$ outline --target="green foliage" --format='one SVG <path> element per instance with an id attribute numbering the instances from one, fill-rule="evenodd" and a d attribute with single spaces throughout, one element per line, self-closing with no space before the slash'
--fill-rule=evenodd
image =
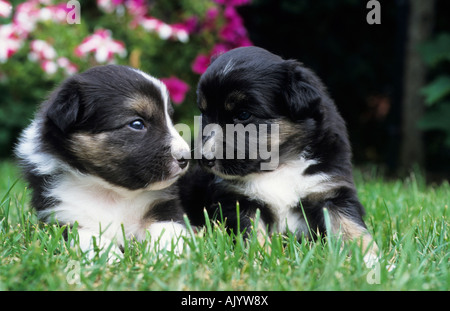
<path id="1" fill-rule="evenodd" d="M 427 130 L 436 130 L 444 132 L 446 137 L 445 144 L 450 147 L 450 77 L 449 72 L 445 70 L 450 63 L 450 34 L 443 33 L 421 46 L 420 50 L 426 63 L 437 72 L 435 78 L 425 87 L 420 91 L 425 97 L 425 101 L 428 107 L 425 115 L 419 123 L 420 128 Z"/>
<path id="2" fill-rule="evenodd" d="M 435 38 L 424 44 L 420 48 L 421 52 L 425 61 L 429 66 L 434 67 L 445 61 L 450 61 L 450 33 L 443 33 L 436 36 Z"/>
<path id="3" fill-rule="evenodd" d="M 442 101 L 444 98 L 450 94 L 450 76 L 446 75 L 441 75 L 431 82 L 425 87 L 422 90 L 422 94 L 425 95 L 427 105 L 431 106 Z"/>

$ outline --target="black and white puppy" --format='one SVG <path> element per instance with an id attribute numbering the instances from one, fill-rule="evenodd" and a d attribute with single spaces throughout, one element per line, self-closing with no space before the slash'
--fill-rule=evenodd
<path id="1" fill-rule="evenodd" d="M 93 67 L 83 73 L 68 78 L 44 101 L 30 126 L 22 134 L 16 152 L 24 171 L 25 177 L 33 191 L 32 203 L 41 221 L 72 225 L 77 221 L 81 249 L 92 250 L 92 236 L 101 236 L 101 246 L 108 246 L 112 240 L 119 246 L 123 244 L 122 224 L 127 238 L 145 239 L 147 230 L 155 240 L 161 238 L 161 243 L 170 243 L 171 239 L 185 232 L 183 214 L 175 186 L 170 187 L 186 170 L 188 164 L 184 157 L 190 153 L 190 148 L 174 128 L 171 117 L 173 111 L 165 85 L 155 78 L 133 68 L 115 65 Z"/>
<path id="2" fill-rule="evenodd" d="M 331 233 L 341 233 L 344 240 L 358 239 L 370 258 L 377 250 L 362 218 L 365 210 L 358 199 L 352 175 L 351 150 L 345 124 L 320 79 L 311 71 L 295 60 L 285 60 L 259 47 L 244 47 L 232 50 L 215 59 L 200 79 L 198 87 L 198 106 L 202 114 L 203 158 L 201 162 L 203 169 L 197 168 L 184 177 L 188 179 L 190 187 L 180 189 L 183 202 L 193 223 L 202 225 L 204 206 L 211 216 L 221 214 L 229 228 L 236 230 L 238 225 L 235 202 L 239 202 L 241 231 L 249 231 L 258 208 L 260 212 L 258 233 L 291 232 L 296 234 L 300 239 L 302 235 L 309 237 L 317 232 L 326 233 L 326 219 L 330 220 Z M 259 147 L 261 137 L 266 136 L 277 160 L 263 158 L 260 153 L 251 157 L 252 148 Z M 245 158 L 238 157 L 238 136 L 245 135 Z M 250 127 L 257 130 L 258 141 L 251 142 Z M 219 125 L 219 131 L 205 132 L 205 128 L 212 124 Z M 239 134 L 236 128 L 241 123 L 248 133 Z M 271 161 L 276 165 L 269 169 L 262 168 Z M 277 131 L 267 131 L 273 125 L 277 125 Z M 324 214 L 324 209 L 328 210 L 328 219 Z M 230 157 L 212 151 L 227 153 Z M 228 133 L 231 129 L 236 133 Z M 229 152 L 230 148 L 236 152 Z"/>

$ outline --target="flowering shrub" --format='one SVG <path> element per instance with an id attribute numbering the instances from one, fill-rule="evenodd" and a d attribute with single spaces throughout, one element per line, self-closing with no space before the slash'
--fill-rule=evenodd
<path id="1" fill-rule="evenodd" d="M 0 25 L 0 42 L 3 42 L 0 46 L 0 63 L 3 63 L 15 53 L 18 51 L 22 44 L 22 41 L 16 33 L 15 29 L 14 29 L 13 25 L 9 24 L 7 25 Z"/>
<path id="2" fill-rule="evenodd" d="M 136 0 L 115 0 L 79 1 L 79 13 L 70 4 L 76 1 L 36 0 L 21 1 L 15 0 L 0 0 L 0 155 L 5 155 L 9 150 L 19 130 L 28 123 L 32 113 L 53 87 L 66 77 L 96 65 L 114 63 L 133 66 L 160 78 L 167 86 L 172 100 L 176 106 L 178 122 L 192 123 L 195 110 L 195 88 L 200 74 L 206 70 L 211 56 L 239 46 L 251 45 L 245 26 L 235 7 L 248 4 L 251 0 L 205 0 L 187 1 L 165 0 L 154 1 Z M 74 23 L 77 17 L 80 23 Z"/>
<path id="3" fill-rule="evenodd" d="M 75 54 L 79 57 L 84 56 L 90 52 L 95 52 L 95 60 L 99 63 L 110 63 L 114 61 L 115 54 L 117 54 L 122 58 L 126 56 L 126 50 L 125 46 L 122 42 L 112 39 L 111 31 L 103 29 L 99 29 L 91 35 L 84 39 L 82 43 L 75 49 Z"/>

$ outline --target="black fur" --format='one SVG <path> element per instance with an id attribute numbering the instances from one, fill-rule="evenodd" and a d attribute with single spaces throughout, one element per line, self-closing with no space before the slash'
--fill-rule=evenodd
<path id="1" fill-rule="evenodd" d="M 335 185 L 324 193 L 311 192 L 303 197 L 298 197 L 298 205 L 292 208 L 292 213 L 302 217 L 303 208 L 312 232 L 325 232 L 323 208 L 328 208 L 334 219 L 346 219 L 359 230 L 365 231 L 366 227 L 362 219 L 364 210 L 357 197 L 352 175 L 351 150 L 344 121 L 321 81 L 311 70 L 294 60 L 285 60 L 263 49 L 255 47 L 245 47 L 230 51 L 215 59 L 201 78 L 198 85 L 198 102 L 202 115 L 203 128 L 210 123 L 219 124 L 225 133 L 225 124 L 270 124 L 275 123 L 280 124 L 279 167 L 302 156 L 307 160 L 316 160 L 315 164 L 309 166 L 303 173 L 305 177 L 317 174 L 326 174 Z M 230 229 L 237 230 L 236 202 L 239 202 L 241 231 L 248 231 L 257 209 L 261 210 L 261 218 L 270 232 L 277 231 L 271 226 L 278 216 L 273 208 L 261 198 L 246 196 L 242 191 L 253 176 L 268 173 L 259 169 L 263 159 L 217 159 L 213 162 L 200 161 L 200 166 L 192 170 L 180 180 L 182 202 L 193 223 L 200 225 L 204 223 L 203 211 L 205 207 L 211 217 L 221 215 Z M 242 121 L 236 119 L 236 115 L 243 109 L 251 114 L 250 120 Z M 233 93 L 241 94 L 233 101 L 234 109 L 227 109 L 227 98 Z M 284 190 L 275 188 L 270 190 L 275 192 Z M 207 141 L 210 137 L 203 137 L 203 142 Z"/>

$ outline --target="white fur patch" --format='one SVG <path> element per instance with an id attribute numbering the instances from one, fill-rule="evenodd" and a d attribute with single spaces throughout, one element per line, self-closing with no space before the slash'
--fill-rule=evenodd
<path id="1" fill-rule="evenodd" d="M 96 233 L 86 230 L 80 228 L 78 231 L 79 245 L 81 251 L 85 252 L 88 260 L 93 260 L 97 254 L 96 249 L 100 251 L 97 253 L 101 256 L 109 250 L 108 255 L 108 263 L 112 264 L 113 263 L 118 261 L 123 256 L 122 252 L 118 246 L 112 241 Z M 94 236 L 95 238 L 95 247 L 94 244 Z"/>
<path id="2" fill-rule="evenodd" d="M 184 139 L 183 139 L 175 128 L 171 119 L 168 112 L 168 107 L 170 104 L 169 97 L 169 93 L 165 84 L 161 81 L 137 69 L 132 69 L 136 72 L 140 74 L 145 78 L 152 82 L 156 86 L 158 87 L 163 98 L 165 118 L 166 124 L 172 137 L 171 146 L 171 153 L 174 158 L 179 159 L 184 156 L 185 158 L 189 155 L 190 158 L 190 147 Z"/>
<path id="3" fill-rule="evenodd" d="M 222 71 L 222 74 L 225 75 L 226 75 L 231 72 L 234 68 L 235 63 L 234 63 L 232 59 L 230 59 Z"/>
<path id="4" fill-rule="evenodd" d="M 148 80 L 153 84 L 159 88 L 160 92 L 162 94 L 164 105 L 169 99 L 169 94 L 166 86 L 163 82 L 156 78 L 151 76 L 148 74 L 137 69 L 132 68 L 132 70 L 141 75 Z"/>
<path id="5" fill-rule="evenodd" d="M 68 167 L 62 163 L 62 162 L 51 155 L 40 150 L 39 140 L 40 134 L 40 127 L 39 123 L 35 119 L 22 133 L 15 151 L 17 156 L 35 167 L 33 171 L 38 174 L 43 175 L 50 175 L 54 173 L 59 167 Z"/>
<path id="6" fill-rule="evenodd" d="M 164 249 L 173 250 L 177 254 L 181 254 L 183 250 L 184 244 L 182 238 L 183 236 L 187 236 L 187 232 L 186 227 L 178 223 L 175 223 L 171 221 L 167 221 L 165 222 L 160 222 L 154 223 L 148 227 L 148 231 L 151 237 L 152 241 L 151 245 L 156 249 Z"/>
<path id="7" fill-rule="evenodd" d="M 311 175 L 304 175 L 305 170 L 310 166 L 318 162 L 314 160 L 308 160 L 302 157 L 300 159 L 284 164 L 275 170 L 257 174 L 251 174 L 245 178 L 246 183 L 244 187 L 237 190 L 250 197 L 267 203 L 278 218 L 274 228 L 278 232 L 284 233 L 290 231 L 300 236 L 303 231 L 306 235 L 309 231 L 307 225 L 300 213 L 294 211 L 301 199 L 312 193 L 318 193 L 327 191 L 335 186 L 328 175 L 323 173 Z"/>
<path id="8" fill-rule="evenodd" d="M 54 207 L 40 211 L 38 216 L 47 221 L 56 220 L 60 223 L 73 223 L 77 221 L 82 229 L 95 233 L 101 232 L 101 237 L 123 244 L 122 224 L 125 232 L 125 238 L 133 237 L 139 240 L 143 240 L 147 229 L 149 225 L 144 216 L 148 211 L 151 204 L 166 197 L 165 191 L 150 191 L 140 190 L 132 191 L 116 186 L 111 185 L 100 178 L 75 172 L 69 172 L 57 179 L 47 188 L 46 195 L 62 202 Z"/>

